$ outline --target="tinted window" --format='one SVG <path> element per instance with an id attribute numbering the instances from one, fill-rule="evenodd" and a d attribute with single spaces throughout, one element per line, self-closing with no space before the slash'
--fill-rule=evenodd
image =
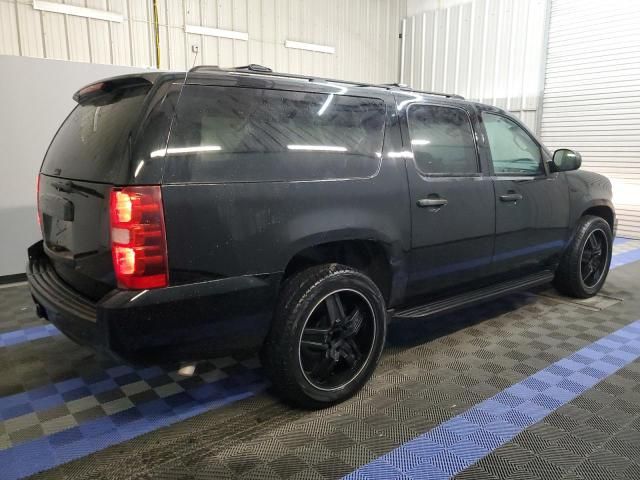
<path id="1" fill-rule="evenodd" d="M 524 130 L 514 122 L 502 116 L 498 115 L 483 113 L 483 120 L 486 131 L 495 173 L 502 174 L 538 174 L 543 173 L 540 148 Z"/>
<path id="2" fill-rule="evenodd" d="M 167 155 L 165 182 L 223 182 L 311 180 L 370 177 L 378 171 L 382 147 L 385 116 L 385 108 L 382 100 L 339 95 L 225 87 L 186 86 L 178 106 L 176 124 L 172 131 Z"/>
<path id="3" fill-rule="evenodd" d="M 478 172 L 478 163 L 471 125 L 466 112 L 457 108 L 427 105 L 412 105 L 408 112 L 408 123 L 414 157 L 418 167 L 423 173 L 432 174 L 436 173 L 467 174 Z"/>
<path id="4" fill-rule="evenodd" d="M 112 183 L 120 179 L 120 173 L 127 170 L 129 166 L 129 159 L 124 153 L 129 136 L 141 111 L 142 106 L 150 87 L 145 87 L 117 89 L 93 99 L 90 103 L 77 105 L 57 133 L 46 155 L 42 169 L 42 173 L 74 179 L 91 180 Z"/>

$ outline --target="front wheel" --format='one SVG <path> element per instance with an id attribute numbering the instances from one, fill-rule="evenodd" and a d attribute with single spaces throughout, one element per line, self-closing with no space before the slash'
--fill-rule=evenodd
<path id="1" fill-rule="evenodd" d="M 272 327 L 262 352 L 263 364 L 276 392 L 295 405 L 307 408 L 320 408 L 342 401 L 354 395 L 372 375 L 383 348 L 386 334 L 386 312 L 384 299 L 374 282 L 365 275 L 349 267 L 336 264 L 328 264 L 304 270 L 287 280 L 280 296 Z"/>
<path id="2" fill-rule="evenodd" d="M 588 215 L 581 218 L 571 244 L 562 257 L 554 282 L 555 286 L 563 293 L 578 298 L 586 298 L 596 295 L 602 287 L 606 279 L 609 270 L 611 259 L 613 238 L 610 226 L 605 220 L 600 217 Z"/>

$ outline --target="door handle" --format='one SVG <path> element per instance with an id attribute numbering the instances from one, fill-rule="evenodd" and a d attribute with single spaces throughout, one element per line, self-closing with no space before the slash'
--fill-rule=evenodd
<path id="1" fill-rule="evenodd" d="M 521 194 L 511 193 L 510 194 L 500 195 L 499 199 L 503 202 L 516 202 L 523 199 L 523 197 Z"/>
<path id="2" fill-rule="evenodd" d="M 442 198 L 424 198 L 426 199 L 421 199 L 417 201 L 418 208 L 419 207 L 441 207 L 447 205 L 448 201 L 446 199 Z"/>

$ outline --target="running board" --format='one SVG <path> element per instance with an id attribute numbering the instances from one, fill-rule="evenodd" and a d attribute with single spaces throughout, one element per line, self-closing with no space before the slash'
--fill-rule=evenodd
<path id="1" fill-rule="evenodd" d="M 444 299 L 435 301 L 422 305 L 402 310 L 395 310 L 394 318 L 424 318 L 447 312 L 479 303 L 499 297 L 509 293 L 530 288 L 550 282 L 554 278 L 554 274 L 550 270 L 539 273 L 518 279 L 493 285 L 468 292 Z"/>

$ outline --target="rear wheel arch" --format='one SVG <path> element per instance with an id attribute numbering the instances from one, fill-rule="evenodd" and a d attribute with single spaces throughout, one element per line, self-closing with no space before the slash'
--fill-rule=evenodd
<path id="1" fill-rule="evenodd" d="M 394 278 L 396 269 L 392 266 L 398 263 L 394 259 L 397 255 L 392 247 L 384 242 L 368 239 L 346 239 L 315 244 L 301 249 L 291 256 L 284 270 L 282 282 L 299 272 L 310 267 L 324 264 L 335 263 L 351 267 L 363 273 L 372 279 L 379 289 L 387 303 L 393 299 L 395 283 Z"/>

